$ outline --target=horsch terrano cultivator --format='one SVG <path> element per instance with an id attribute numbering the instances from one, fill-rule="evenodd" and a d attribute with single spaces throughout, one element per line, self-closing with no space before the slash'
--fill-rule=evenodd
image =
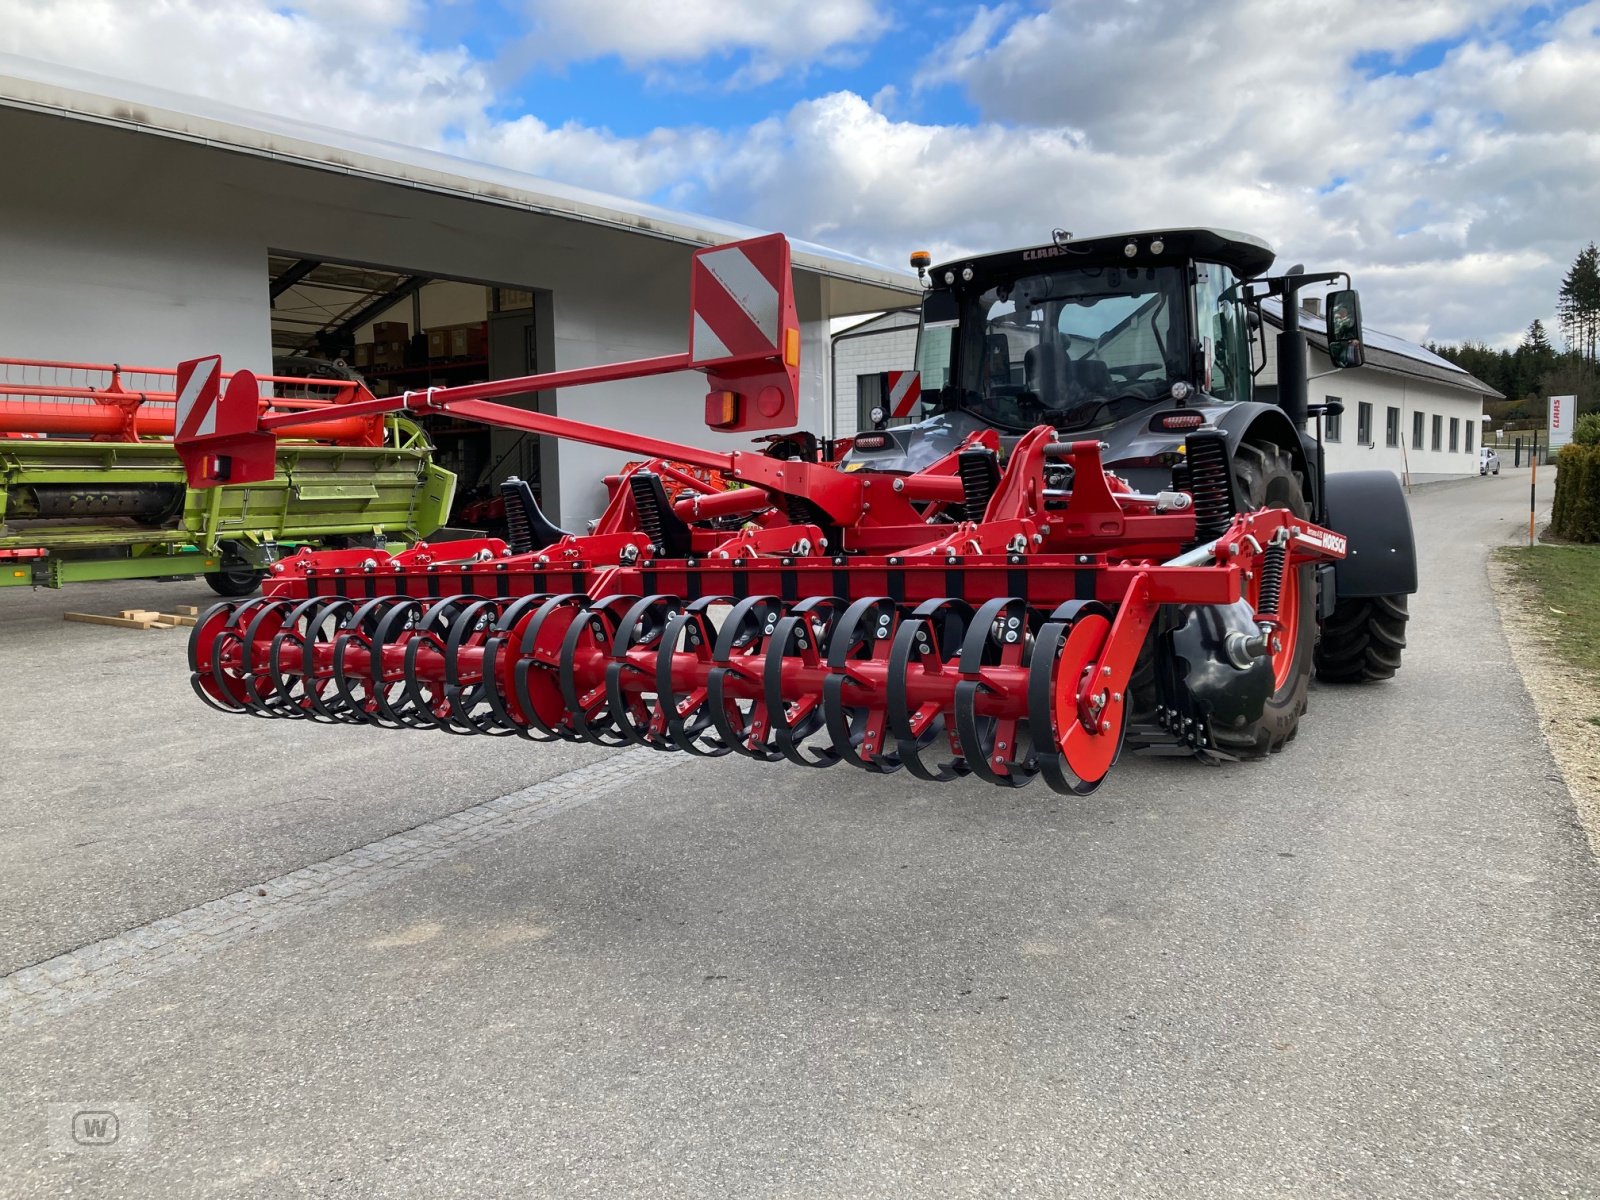
<path id="1" fill-rule="evenodd" d="M 1101 783 L 1127 743 L 1229 759 L 1277 750 L 1296 732 L 1314 659 L 1330 679 L 1392 675 L 1415 571 L 1404 499 L 1388 473 L 1323 478 L 1319 441 L 1305 432 L 1305 334 L 1296 327 L 1297 287 L 1333 276 L 1264 278 L 1272 252 L 1244 235 L 1180 230 L 1047 245 L 936 269 L 924 299 L 921 421 L 828 444 L 796 432 L 762 439 L 765 449 L 711 451 L 494 403 L 493 397 L 686 370 L 707 375 L 706 424 L 720 431 L 790 430 L 797 420 L 799 341 L 786 240 L 777 235 L 696 252 L 692 267 L 689 351 L 678 355 L 358 402 L 345 410 L 433 412 L 616 449 L 645 461 L 626 470 L 589 533 L 565 533 L 544 518 L 525 485 L 506 482 L 510 536 L 418 546 L 396 555 L 366 549 L 305 552 L 275 564 L 262 597 L 221 603 L 199 620 L 189 646 L 195 692 L 219 710 L 391 728 L 587 742 L 870 770 L 1021 786 L 1042 775 L 1055 791 L 1085 794 Z M 193 487 L 242 482 L 271 473 L 275 434 L 305 419 L 295 412 L 259 417 L 249 381 L 220 390 L 215 358 L 184 364 L 177 440 Z M 1249 399 L 1259 300 L 1285 297 L 1280 351 L 1300 356 L 1280 373 L 1277 406 Z M 1354 292 L 1334 293 L 1352 320 L 1329 332 L 1335 361 L 1361 361 Z"/>

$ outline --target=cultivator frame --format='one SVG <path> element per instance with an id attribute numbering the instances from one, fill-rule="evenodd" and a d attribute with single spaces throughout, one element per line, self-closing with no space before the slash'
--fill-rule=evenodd
<path id="1" fill-rule="evenodd" d="M 1241 676 L 1268 664 L 1278 677 L 1290 669 L 1302 631 L 1291 618 L 1305 565 L 1342 559 L 1345 539 L 1282 508 L 1238 513 L 1224 436 L 1206 428 L 1189 434 L 1185 488 L 1142 495 L 1104 468 L 1099 441 L 1062 441 L 1048 425 L 1024 435 L 1001 466 L 994 432 L 973 433 L 952 454 L 913 474 L 839 469 L 834 463 L 686 446 L 493 403 L 493 396 L 697 368 L 709 374 L 708 424 L 753 430 L 793 421 L 798 350 L 786 241 L 774 236 L 695 255 L 690 354 L 359 402 L 356 411 L 431 411 L 623 450 L 646 460 L 628 469 L 591 533 L 565 534 L 510 491 L 512 541 L 484 538 L 387 554 L 361 550 L 305 552 L 275 565 L 262 598 L 216 605 L 194 627 L 189 657 L 195 692 L 212 707 L 256 716 L 618 745 L 827 767 L 840 763 L 943 782 L 970 775 L 1007 787 L 1043 777 L 1054 790 L 1085 795 L 1100 783 L 1120 755 L 1133 706 L 1130 684 L 1163 607 L 1209 607 L 1228 617 L 1217 645 Z M 195 487 L 253 478 L 271 461 L 275 431 L 296 427 L 297 414 L 266 416 L 202 383 L 180 413 L 177 442 Z M 1173 680 L 1151 715 L 1179 746 L 1215 754 L 1209 715 Z M 735 295 L 707 259 L 732 252 L 776 294 Z M 220 363 L 209 358 L 184 364 L 184 381 L 220 379 Z M 663 479 L 685 490 L 668 502 Z"/>

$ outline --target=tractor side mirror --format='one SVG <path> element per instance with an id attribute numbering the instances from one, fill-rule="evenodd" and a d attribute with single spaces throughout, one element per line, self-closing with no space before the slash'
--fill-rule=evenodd
<path id="1" fill-rule="evenodd" d="M 1365 362 L 1359 296 L 1353 288 L 1331 292 L 1327 298 L 1328 352 L 1333 365 L 1338 368 L 1360 367 Z"/>

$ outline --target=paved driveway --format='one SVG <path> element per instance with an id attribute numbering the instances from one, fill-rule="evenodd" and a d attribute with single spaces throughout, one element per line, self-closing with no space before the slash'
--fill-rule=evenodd
<path id="1" fill-rule="evenodd" d="M 1092 799 L 777 767 L 264 722 L 213 714 L 187 696 L 179 636 L 62 625 L 60 610 L 189 600 L 182 584 L 0 597 L 6 870 L 0 878 L 0 947 L 9 970 L 51 958 L 56 979 L 11 975 L 12 1029 L 0 1033 L 0 1192 L 7 1195 L 632 1196 L 1574 1196 L 1600 1193 L 1600 972 L 1596 941 L 1600 878 L 1502 638 L 1486 584 L 1484 554 L 1525 520 L 1526 478 L 1512 473 L 1421 490 L 1413 499 L 1424 569 L 1405 669 L 1391 686 L 1317 690 L 1299 741 L 1271 761 L 1210 770 L 1185 761 L 1131 760 Z M 118 1145 L 70 1147 L 79 1109 L 119 1115 Z M 108 969 L 51 956 L 119 934 Z"/>

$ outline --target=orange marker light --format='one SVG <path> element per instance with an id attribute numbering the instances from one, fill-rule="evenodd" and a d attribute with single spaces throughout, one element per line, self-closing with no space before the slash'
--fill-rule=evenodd
<path id="1" fill-rule="evenodd" d="M 794 367 L 799 366 L 801 341 L 800 332 L 798 328 L 785 329 L 784 361 L 787 366 Z"/>
<path id="2" fill-rule="evenodd" d="M 711 428 L 735 428 L 738 422 L 738 393 L 729 390 L 711 392 L 707 394 L 705 404 L 705 423 Z"/>

